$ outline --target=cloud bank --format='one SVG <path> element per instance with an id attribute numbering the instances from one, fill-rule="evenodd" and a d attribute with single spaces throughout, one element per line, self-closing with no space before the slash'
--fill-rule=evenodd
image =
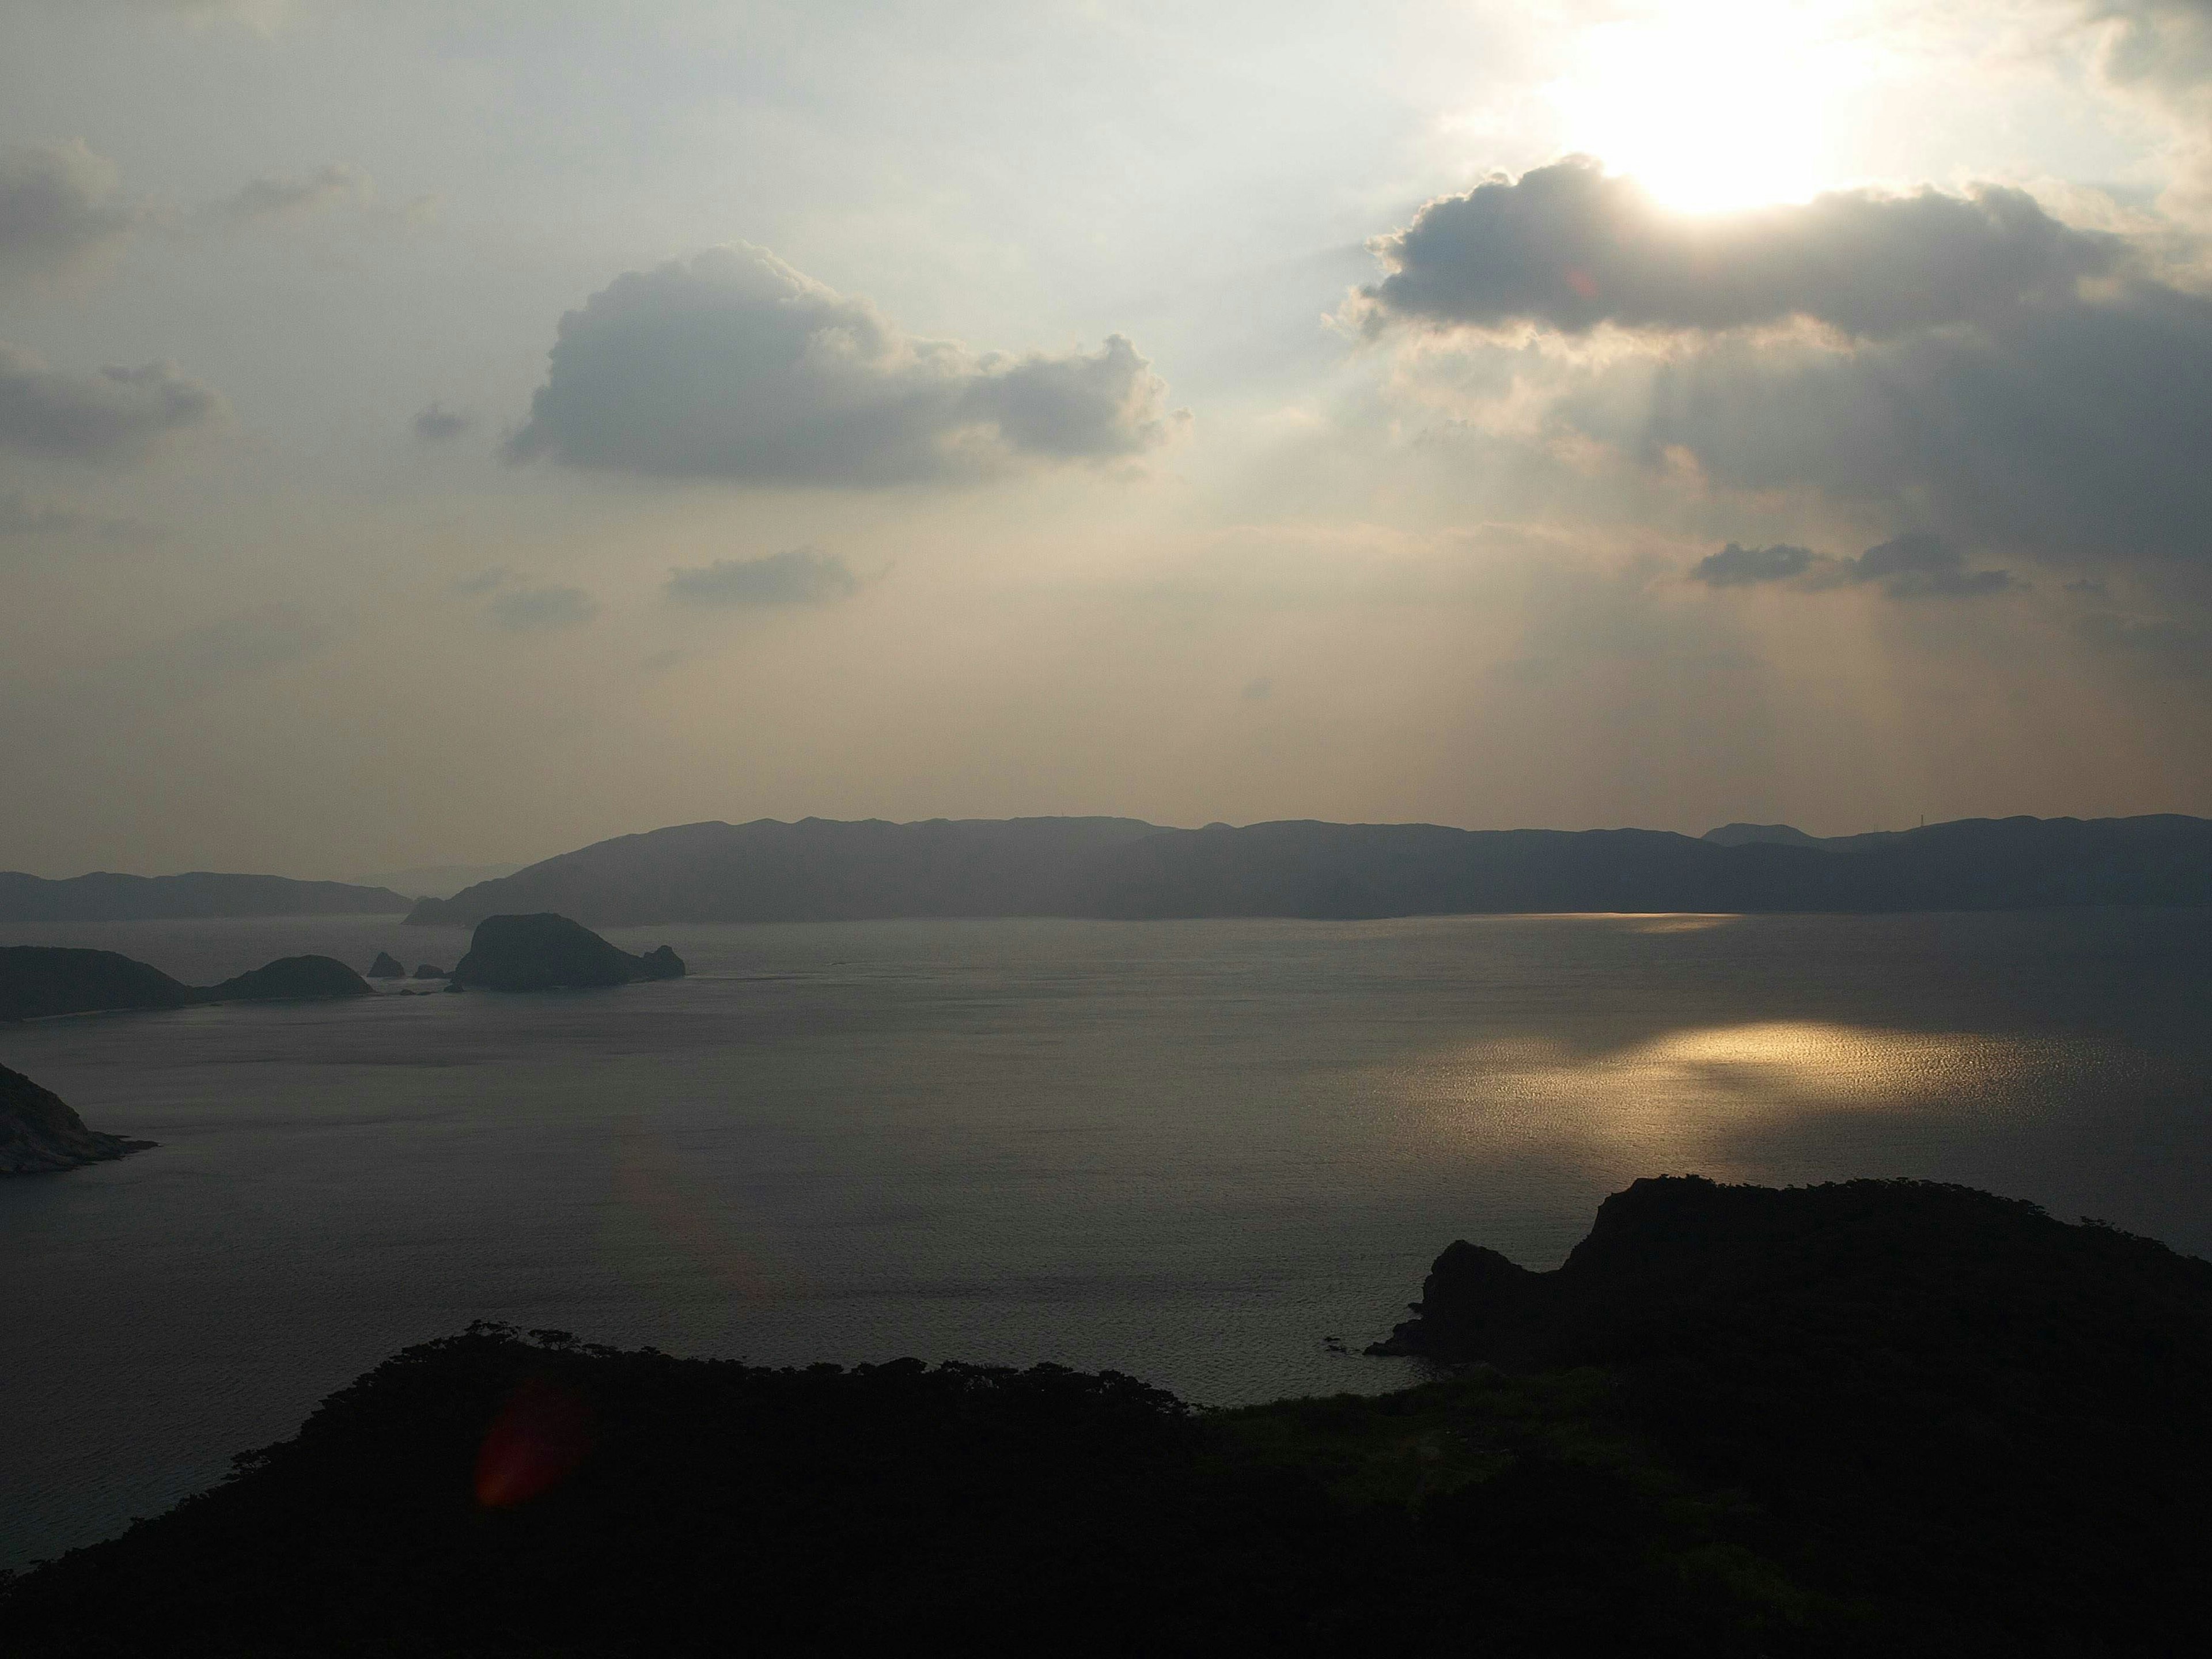
<path id="1" fill-rule="evenodd" d="M 507 458 L 666 477 L 842 487 L 965 482 L 1028 465 L 1126 461 L 1168 441 L 1188 416 L 1165 408 L 1166 386 L 1125 337 L 1113 335 L 1096 354 L 975 356 L 957 343 L 917 339 L 901 331 L 864 299 L 837 295 L 761 249 L 738 244 L 620 277 L 562 319 L 547 380 L 534 396 L 529 420 L 507 445 Z"/>
<path id="2" fill-rule="evenodd" d="M 52 370 L 29 353 L 0 343 L 0 447 L 33 455 L 96 463 L 118 463 L 139 459 L 165 437 L 216 418 L 222 406 L 216 392 L 162 362 L 131 368 L 109 367 L 93 376 L 75 376 Z"/>

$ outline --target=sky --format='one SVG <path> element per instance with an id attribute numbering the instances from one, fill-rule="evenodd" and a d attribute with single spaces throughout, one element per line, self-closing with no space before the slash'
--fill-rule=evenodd
<path id="1" fill-rule="evenodd" d="M 705 0 L 0 0 L 0 866 L 49 875 L 212 868 L 331 877 L 429 864 L 529 861 L 611 836 L 698 819 L 1118 814 L 1179 824 L 1291 818 L 1689 831 L 1741 819 L 1836 834 L 1971 816 L 2212 812 L 2212 0 L 1641 3 L 737 3 Z"/>

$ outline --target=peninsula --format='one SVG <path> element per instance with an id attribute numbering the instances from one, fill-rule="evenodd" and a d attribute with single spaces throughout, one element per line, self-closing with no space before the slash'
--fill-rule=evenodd
<path id="1" fill-rule="evenodd" d="M 0 1176 L 52 1173 L 118 1158 L 134 1152 L 150 1149 L 155 1143 L 92 1131 L 64 1102 L 24 1075 L 0 1065 Z"/>

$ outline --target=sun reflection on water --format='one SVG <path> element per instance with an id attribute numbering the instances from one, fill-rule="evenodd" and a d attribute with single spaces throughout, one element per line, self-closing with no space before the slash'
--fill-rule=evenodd
<path id="1" fill-rule="evenodd" d="M 1551 1037 L 1487 1040 L 1393 1070 L 1382 1085 L 1395 1099 L 1412 1134 L 1422 1143 L 1494 1151 L 1510 1146 L 1626 1155 L 1670 1166 L 1686 1158 L 1725 1161 L 1733 1140 L 1747 1132 L 1774 1128 L 1792 1117 L 1840 1113 L 1909 1115 L 1948 1107 L 1968 1108 L 1995 1085 L 2012 1085 L 2052 1063 L 2040 1043 L 1974 1033 L 1897 1031 L 1806 1020 L 1774 1020 L 1680 1029 L 1621 1046 L 1582 1049 Z"/>

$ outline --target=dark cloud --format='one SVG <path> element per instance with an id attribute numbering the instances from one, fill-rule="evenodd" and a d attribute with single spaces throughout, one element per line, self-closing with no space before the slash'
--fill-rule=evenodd
<path id="1" fill-rule="evenodd" d="M 1408 227 L 1373 244 L 1389 274 L 1359 293 L 1359 307 L 1371 329 L 1400 320 L 1439 326 L 1528 324 L 1576 335 L 1607 323 L 1634 329 L 1717 331 L 1808 317 L 1853 337 L 1886 338 L 1934 325 L 1978 321 L 2073 296 L 2084 279 L 2117 270 L 2125 248 L 2118 239 L 2062 225 L 2021 191 L 1981 185 L 1964 198 L 1927 189 L 1901 197 L 1854 191 L 1821 195 L 1808 204 L 1697 216 L 1663 210 L 1632 179 L 1607 176 L 1594 161 L 1575 158 L 1426 204 Z"/>
<path id="2" fill-rule="evenodd" d="M 1715 483 L 1758 491 L 1809 486 L 1838 501 L 1876 507 L 1903 506 L 1962 541 L 2018 547 L 2054 558 L 2118 562 L 2212 561 L 2212 467 L 2204 464 L 2205 434 L 2212 431 L 2212 300 L 2137 281 L 2096 300 L 2024 311 L 1996 323 L 1838 349 L 1730 339 L 1620 364 L 1566 399 L 1565 420 L 1656 465 L 1674 447 L 1687 450 Z"/>
<path id="3" fill-rule="evenodd" d="M 1896 599 L 1984 597 L 2022 590 L 2025 585 L 2002 568 L 1969 568 L 1965 555 L 1937 536 L 1912 532 L 1870 548 L 1855 558 L 1839 558 L 1790 544 L 1748 549 L 1734 543 L 1700 561 L 1690 574 L 1691 579 L 1715 587 L 1785 584 L 1807 592 L 1878 584 L 1886 596 Z"/>
<path id="4" fill-rule="evenodd" d="M 622 276 L 562 319 L 547 382 L 534 396 L 530 419 L 507 447 L 509 458 L 659 476 L 789 484 L 864 486 L 971 479 L 1026 463 L 1121 461 L 1165 442 L 1188 416 L 1165 408 L 1166 385 L 1119 335 L 1094 355 L 974 356 L 958 343 L 907 337 L 865 300 L 837 295 L 760 249 L 738 245 Z"/>
<path id="5" fill-rule="evenodd" d="M 1895 599 L 1982 597 L 2021 590 L 2025 586 L 2003 568 L 1969 569 L 1964 555 L 1936 536 L 1911 532 L 1867 550 L 1857 559 L 1840 562 L 1839 580 L 1853 584 L 1880 583 L 1887 596 Z"/>
<path id="6" fill-rule="evenodd" d="M 663 591 L 672 603 L 698 607 L 759 606 L 823 604 L 847 598 L 858 591 L 859 580 L 841 557 L 808 547 L 800 547 L 750 560 L 720 559 L 702 568 L 673 569 Z"/>
<path id="7" fill-rule="evenodd" d="M 1721 550 L 1702 559 L 1691 573 L 1692 579 L 1713 586 L 1744 586 L 1802 577 L 1813 566 L 1817 556 L 1807 548 L 1786 544 L 1749 548 L 1730 542 Z"/>
<path id="8" fill-rule="evenodd" d="M 0 153 L 0 280 L 44 276 L 65 271 L 96 258 L 128 235 L 137 222 L 134 211 L 114 202 L 117 178 L 115 167 L 77 141 L 60 145 L 16 148 Z"/>
<path id="9" fill-rule="evenodd" d="M 221 412 L 221 401 L 210 389 L 179 374 L 172 364 L 158 363 L 135 368 L 106 368 L 92 377 L 74 376 L 52 370 L 30 354 L 0 343 L 0 447 L 27 453 L 91 462 L 118 462 L 136 459 L 171 433 L 208 422 Z"/>
<path id="10" fill-rule="evenodd" d="M 518 587 L 500 593 L 486 606 L 486 613 L 496 626 L 507 631 L 519 633 L 552 631 L 586 625 L 599 614 L 599 605 L 583 590 L 572 586 L 545 585 Z"/>
<path id="11" fill-rule="evenodd" d="M 446 442 L 462 435 L 475 424 L 474 418 L 466 413 L 446 410 L 440 402 L 434 402 L 412 417 L 411 428 L 418 441 L 433 444 Z"/>

